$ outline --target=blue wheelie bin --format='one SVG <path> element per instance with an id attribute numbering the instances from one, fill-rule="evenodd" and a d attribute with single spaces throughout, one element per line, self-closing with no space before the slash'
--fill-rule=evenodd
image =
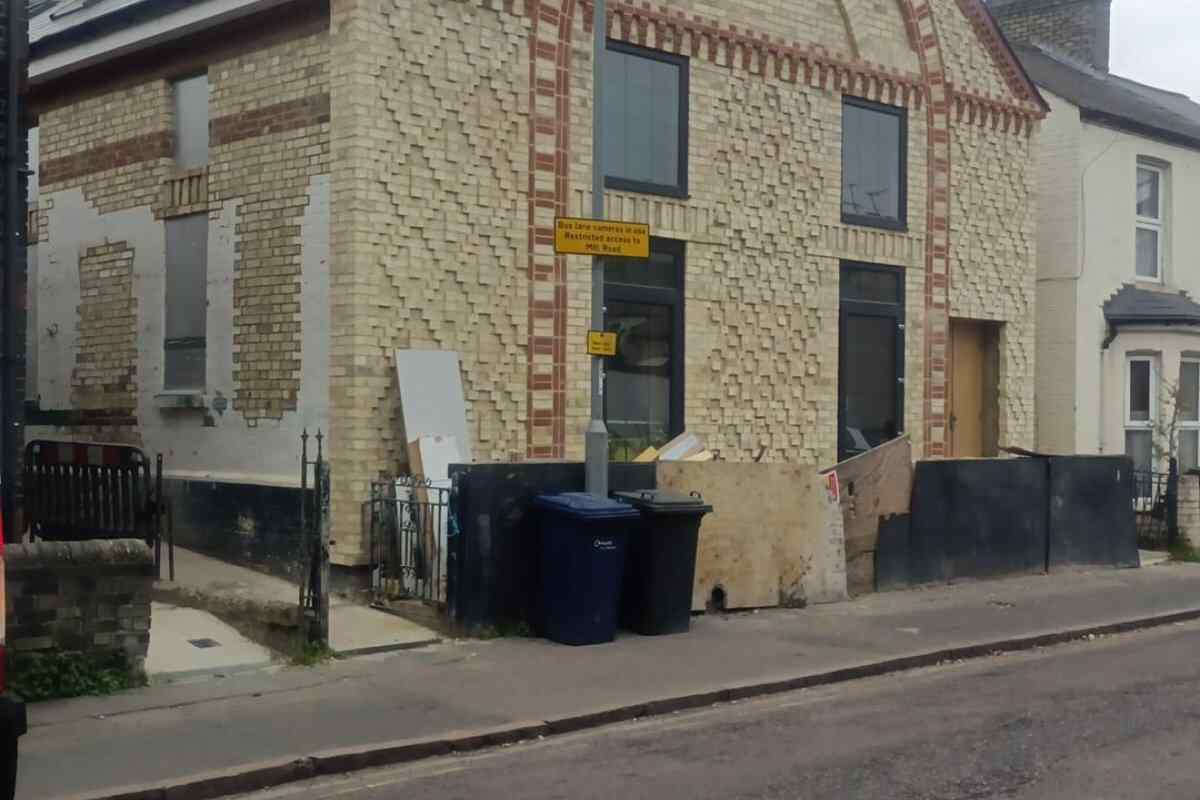
<path id="1" fill-rule="evenodd" d="M 639 523 L 639 512 L 630 505 L 584 493 L 555 494 L 535 497 L 535 506 L 541 510 L 542 570 L 542 605 L 544 632 L 548 639 L 564 644 L 580 645 L 610 642 L 615 638 L 628 536 L 632 528 Z"/>

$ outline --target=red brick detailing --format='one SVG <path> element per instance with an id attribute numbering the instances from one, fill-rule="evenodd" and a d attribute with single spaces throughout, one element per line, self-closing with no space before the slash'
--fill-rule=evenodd
<path id="1" fill-rule="evenodd" d="M 278 103 L 213 119 L 210 124 L 210 142 L 213 147 L 249 138 L 283 132 L 330 122 L 330 98 L 328 92 Z"/>
<path id="2" fill-rule="evenodd" d="M 926 81 L 946 84 L 942 72 L 918 75 L 885 68 L 871 62 L 838 58 L 824 48 L 784 42 L 734 26 L 722 29 L 718 23 L 663 6 L 656 9 L 616 1 L 609 6 L 609 37 L 717 63 L 726 63 L 749 72 L 789 82 L 801 82 L 823 90 L 841 91 L 868 99 L 921 109 Z M 1033 105 L 964 93 L 963 106 L 976 112 L 961 118 L 979 125 L 990 124 L 998 114 L 998 125 L 1015 132 L 1031 133 L 1032 122 L 1045 116 L 1041 101 L 1022 71 L 1018 73 L 1020 92 L 1014 94 Z M 914 12 L 910 0 L 898 0 L 910 41 L 920 54 L 939 47 L 930 8 L 924 3 Z M 995 57 L 1015 58 L 997 31 L 980 28 L 981 39 Z M 579 0 L 584 32 L 591 32 L 591 2 Z M 963 4 L 977 6 L 979 0 L 958 0 Z M 992 24 L 986 10 L 980 9 L 988 24 Z M 947 101 L 958 92 L 950 90 Z"/>
<path id="3" fill-rule="evenodd" d="M 1036 105 L 1042 111 L 1036 118 L 1043 119 L 1050 110 L 1027 75 L 999 29 L 993 17 L 981 0 L 957 0 L 960 8 L 971 24 L 980 40 L 987 48 L 1010 90 L 1015 97 Z"/>
<path id="4" fill-rule="evenodd" d="M 172 154 L 172 137 L 170 131 L 164 130 L 132 137 L 128 139 L 99 146 L 77 153 L 48 160 L 41 164 L 40 182 L 42 187 L 129 165 L 161 158 L 169 158 Z"/>
<path id="5" fill-rule="evenodd" d="M 953 91 L 953 104 L 956 122 L 964 122 L 968 124 L 989 125 L 994 129 L 998 128 L 1018 134 L 1032 135 L 1035 122 L 1045 117 L 1046 113 L 1033 111 L 1027 108 L 998 101 L 992 98 L 961 90 L 955 87 Z"/>
<path id="6" fill-rule="evenodd" d="M 945 368 L 949 315 L 949 235 L 950 227 L 948 194 L 942 189 L 951 186 L 950 139 L 950 108 L 955 105 L 953 88 L 946 81 L 941 50 L 928 0 L 903 0 L 903 11 L 907 25 L 913 26 L 922 45 L 918 52 L 923 77 L 929 96 L 927 107 L 928 129 L 928 168 L 924 351 L 925 359 L 924 379 L 925 397 L 922 422 L 924 430 L 925 456 L 934 458 L 947 456 L 947 417 L 946 398 L 950 392 L 949 377 Z"/>
<path id="7" fill-rule="evenodd" d="M 654 9 L 647 4 L 636 6 L 629 3 L 611 2 L 609 6 L 608 33 L 611 38 L 730 66 L 755 74 L 790 82 L 801 82 L 827 91 L 839 89 L 874 100 L 896 97 L 904 105 L 919 108 L 922 101 L 921 77 L 868 62 L 839 58 L 822 47 L 772 40 L 769 36 L 731 26 L 722 29 L 719 22 L 696 16 L 688 17 L 684 12 L 664 6 Z M 580 0 L 584 31 L 591 33 L 592 6 L 588 0 Z"/>
<path id="8" fill-rule="evenodd" d="M 567 207 L 570 110 L 570 55 L 575 0 L 526 0 L 525 11 L 531 22 L 529 112 L 530 125 L 528 242 L 529 246 L 529 300 L 527 354 L 527 457 L 558 460 L 566 455 L 566 258 L 553 253 L 553 230 L 546 217 L 566 214 Z M 539 113 L 538 98 L 554 98 L 553 116 Z M 538 190 L 539 177 L 552 179 L 553 191 Z"/>

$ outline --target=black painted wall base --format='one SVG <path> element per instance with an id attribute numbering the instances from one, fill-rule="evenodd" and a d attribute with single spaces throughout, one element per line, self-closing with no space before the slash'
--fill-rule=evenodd
<path id="1" fill-rule="evenodd" d="M 222 482 L 166 479 L 163 486 L 173 509 L 175 541 L 177 545 L 229 562 L 254 568 L 294 581 L 298 580 L 302 555 L 299 511 L 301 490 L 296 488 Z"/>
<path id="2" fill-rule="evenodd" d="M 585 487 L 584 464 L 563 462 L 528 462 L 513 464 L 454 465 L 450 468 L 459 492 L 454 502 L 461 533 L 451 539 L 449 577 L 452 619 L 467 630 L 521 626 L 536 632 L 540 627 L 540 560 L 539 515 L 531 504 L 536 494 L 583 491 Z M 610 465 L 609 482 L 611 491 L 656 488 L 655 464 L 615 464 Z"/>
<path id="3" fill-rule="evenodd" d="M 924 461 L 916 464 L 910 514 L 881 519 L 878 545 L 875 554 L 876 589 L 881 591 L 970 578 L 984 578 L 1045 572 L 1078 567 L 1138 567 L 1137 537 L 1133 511 L 1132 461 L 1126 456 L 1058 456 L 1028 458 Z"/>

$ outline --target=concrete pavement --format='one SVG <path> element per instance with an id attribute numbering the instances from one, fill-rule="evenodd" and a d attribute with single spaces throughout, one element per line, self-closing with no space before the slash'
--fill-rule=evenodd
<path id="1" fill-rule="evenodd" d="M 227 621 L 233 621 L 245 630 L 254 632 L 257 625 L 267 624 L 283 628 L 295 628 L 299 625 L 298 586 L 291 582 L 182 548 L 176 548 L 176 581 L 158 581 L 155 588 L 156 597 L 172 605 L 182 605 L 210 612 Z M 336 652 L 347 655 L 369 652 L 405 649 L 438 641 L 438 634 L 410 620 L 356 603 L 334 594 L 330 603 L 330 646 Z M 152 620 L 152 630 L 159 631 L 158 620 Z M 262 636 L 272 645 L 277 636 Z"/>
<path id="2" fill-rule="evenodd" d="M 444 800 L 448 798 L 506 797 L 530 800 L 709 800 L 768 798 L 821 800 L 1171 800 L 1200 796 L 1200 627 L 1193 623 L 1041 650 L 811 690 L 516 745 L 508 748 L 296 784 L 254 795 L 254 800 Z"/>
<path id="3" fill-rule="evenodd" d="M 1035 637 L 1184 612 L 1200 616 L 1200 565 L 1171 564 L 1148 569 L 1040 576 L 870 596 L 857 601 L 815 608 L 696 618 L 691 634 L 656 639 L 627 635 L 610 645 L 573 649 L 534 639 L 449 642 L 410 652 L 364 657 L 311 669 L 279 668 L 193 684 L 153 687 L 116 696 L 37 705 L 30 710 L 31 731 L 23 741 L 19 797 L 118 796 L 117 787 L 133 784 L 187 784 L 180 778 L 216 770 L 228 775 L 248 774 L 244 766 L 282 760 L 277 772 L 293 777 L 317 766 L 336 769 L 382 762 L 371 754 L 383 742 L 392 758 L 495 739 L 494 730 L 559 732 L 606 720 L 868 674 L 875 669 L 905 667 L 946 656 L 982 653 Z M 325 753 L 290 770 L 287 761 Z M 196 796 L 180 790 L 167 797 Z M 418 738 L 434 744 L 410 746 Z"/>
<path id="4" fill-rule="evenodd" d="M 150 681 L 180 680 L 217 671 L 226 672 L 265 667 L 275 659 L 275 654 L 270 650 L 248 639 L 236 630 L 209 613 L 196 609 L 179 607 L 155 601 L 152 605 L 153 632 L 145 666 Z"/>

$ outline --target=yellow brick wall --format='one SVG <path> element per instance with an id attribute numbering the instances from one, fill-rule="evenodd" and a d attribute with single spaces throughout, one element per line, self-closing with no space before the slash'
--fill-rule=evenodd
<path id="1" fill-rule="evenodd" d="M 123 241 L 88 248 L 79 260 L 80 301 L 77 320 L 78 343 L 72 380 L 72 404 L 78 409 L 134 409 L 136 405 L 137 358 L 136 339 L 136 303 L 132 292 L 134 251 Z"/>
<path id="2" fill-rule="evenodd" d="M 893 264 L 906 269 L 908 366 L 912 379 L 906 382 L 906 426 L 920 441 L 922 328 L 924 298 L 921 239 L 925 225 L 925 115 L 909 113 L 909 231 L 900 234 L 843 227 L 840 220 L 842 94 L 782 81 L 755 79 L 699 58 L 690 60 L 689 199 L 655 198 L 639 203 L 637 195 L 607 192 L 609 217 L 651 222 L 654 235 L 687 241 L 685 289 L 685 425 L 728 460 L 829 464 L 836 460 L 839 277 L 841 259 Z M 573 68 L 572 187 L 591 186 L 591 47 L 587 39 L 576 44 Z M 587 355 L 569 346 L 568 456 L 583 458 L 582 433 L 589 417 Z M 590 315 L 590 285 L 587 259 L 570 260 L 568 342 L 583 341 Z M 571 213 L 589 214 L 590 192 L 582 189 Z M 666 208 L 681 222 L 663 225 Z"/>
<path id="3" fill-rule="evenodd" d="M 847 22 L 859 57 L 885 66 L 918 74 L 920 70 L 919 56 L 912 46 L 898 0 L 841 0 Z"/>
<path id="4" fill-rule="evenodd" d="M 529 180 L 529 22 L 525 17 L 470 2 L 423 0 L 335 0 L 333 7 L 333 114 L 338 126 L 334 132 L 332 264 L 333 319 L 331 376 L 333 501 L 340 561 L 363 558 L 359 511 L 371 478 L 398 471 L 406 460 L 392 358 L 395 348 L 449 349 L 461 353 L 470 432 L 476 458 L 485 461 L 522 458 L 526 452 Z"/>
<path id="5" fill-rule="evenodd" d="M 997 67 L 994 57 L 979 41 L 970 21 L 964 14 L 958 0 L 929 0 L 937 30 L 948 78 L 956 87 L 977 93 L 1003 98 L 1010 94 L 1003 75 Z"/>
<path id="6" fill-rule="evenodd" d="M 807 0 L 801 4 L 784 0 L 688 0 L 688 2 L 674 2 L 666 5 L 685 11 L 689 16 L 699 16 L 706 22 L 715 22 L 719 27 L 727 29 L 732 25 L 744 30 L 748 28 L 789 44 L 794 43 L 819 45 L 841 55 L 849 55 L 852 47 L 845 23 L 843 8 L 844 0 Z M 652 2 L 652 8 L 663 4 Z M 636 2 L 631 5 L 643 5 Z"/>
<path id="7" fill-rule="evenodd" d="M 953 317 L 1003 322 L 1000 345 L 1000 445 L 1033 448 L 1035 433 L 1034 401 L 1036 306 L 1036 168 L 1032 138 L 985 126 L 959 124 L 953 128 L 950 309 Z"/>
<path id="8" fill-rule="evenodd" d="M 332 17 L 334 138 L 333 323 L 334 511 L 342 560 L 362 556 L 360 505 L 370 478 L 403 465 L 390 348 L 411 346 L 456 349 L 462 354 L 470 430 L 479 460 L 509 459 L 558 448 L 566 458 L 580 458 L 588 410 L 588 359 L 581 349 L 591 310 L 588 260 L 555 257 L 537 235 L 560 213 L 590 213 L 591 38 L 582 3 L 497 0 L 334 0 Z M 655 235 L 686 242 L 686 425 L 729 459 L 829 463 L 836 456 L 838 277 L 841 260 L 896 265 L 906 271 L 906 427 L 922 453 L 929 409 L 944 402 L 927 398 L 927 357 L 943 359 L 945 346 L 926 348 L 927 323 L 943 336 L 945 310 L 930 315 L 930 295 L 945 306 L 942 288 L 926 290 L 930 207 L 954 220 L 984 204 L 950 254 L 951 268 L 980 272 L 952 291 L 950 314 L 1004 318 L 1005 443 L 1025 443 L 1032 432 L 1032 266 L 1031 187 L 1026 169 L 998 176 L 996 164 L 1029 156 L 1028 136 L 964 122 L 940 148 L 933 145 L 930 118 L 947 130 L 949 113 L 898 95 L 909 110 L 908 231 L 896 233 L 843 226 L 840 221 L 841 92 L 878 94 L 878 81 L 921 82 L 922 61 L 911 46 L 916 17 L 908 0 L 852 0 L 801 4 L 772 0 L 725 3 L 677 0 L 664 7 L 614 3 L 612 37 L 671 47 L 679 36 L 691 58 L 689 198 L 683 200 L 609 191 L 609 217 L 650 222 Z M 934 2 L 944 53 L 924 60 L 974 91 L 1015 103 L 992 57 L 954 0 Z M 798 47 L 808 58 L 833 58 L 874 69 L 866 83 L 846 75 L 809 86 L 806 61 L 796 80 L 774 74 L 782 56 L 759 57 L 740 35 Z M 560 290 L 566 310 L 564 326 L 535 316 L 529 300 L 553 299 Z M 1006 301 L 984 310 L 969 280 L 1006 286 Z M 562 401 L 533 385 L 562 355 Z M 969 240 L 1006 224 L 1000 253 Z M 931 178 L 954 196 L 930 203 Z M 537 423 L 539 416 L 559 414 L 563 433 Z M 929 152 L 945 153 L 953 168 L 931 165 Z M 999 200 L 966 191 L 988 189 L 996 181 Z M 535 166 L 539 153 L 556 165 L 548 170 Z M 551 199 L 531 205 L 530 190 Z M 700 55 L 716 40 L 717 56 Z M 671 20 L 689 20 L 682 34 Z"/>
<path id="9" fill-rule="evenodd" d="M 169 139 L 172 122 L 170 85 L 164 80 L 153 80 L 133 87 L 104 93 L 44 112 L 39 118 L 41 175 L 40 192 L 44 195 L 64 188 L 79 187 L 87 200 L 103 214 L 156 203 L 161 183 L 173 165 L 169 155 Z M 54 163 L 60 160 L 85 158 L 99 148 L 110 148 L 91 162 L 92 169 L 83 177 L 53 180 Z M 157 145 L 168 144 L 161 157 L 145 159 L 148 138 Z M 125 155 L 143 159 L 119 166 L 109 167 L 107 162 Z"/>
<path id="10" fill-rule="evenodd" d="M 211 64 L 208 71 L 210 87 L 210 117 L 214 122 L 214 135 L 227 128 L 236 141 L 222 142 L 219 134 L 211 146 L 208 185 L 210 211 L 216 218 L 225 203 L 237 203 L 239 243 L 234 282 L 234 374 L 236 391 L 232 406 L 249 420 L 279 417 L 296 409 L 300 383 L 301 318 L 299 300 L 302 256 L 300 223 L 308 205 L 310 178 L 330 171 L 330 122 L 316 119 L 312 110 L 329 99 L 329 33 L 322 32 Z M 267 133 L 274 125 L 285 129 Z"/>

